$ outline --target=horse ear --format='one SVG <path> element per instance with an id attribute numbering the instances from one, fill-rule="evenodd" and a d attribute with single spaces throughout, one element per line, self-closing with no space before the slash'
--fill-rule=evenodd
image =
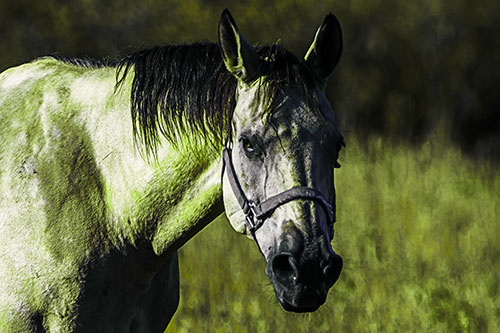
<path id="1" fill-rule="evenodd" d="M 322 85 L 326 85 L 326 81 L 333 72 L 340 59 L 342 51 L 342 33 L 340 24 L 336 17 L 331 13 L 325 17 L 323 22 L 317 31 L 314 40 L 304 58 L 309 67 L 320 81 Z"/>
<path id="2" fill-rule="evenodd" d="M 263 61 L 256 52 L 254 47 L 240 34 L 235 22 L 230 13 L 229 10 L 225 9 L 222 14 L 219 24 L 219 43 L 222 54 L 222 57 L 227 69 L 240 80 L 248 84 L 260 76 L 260 72 Z"/>

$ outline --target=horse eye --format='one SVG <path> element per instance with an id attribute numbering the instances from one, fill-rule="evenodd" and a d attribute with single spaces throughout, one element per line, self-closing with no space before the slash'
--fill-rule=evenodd
<path id="1" fill-rule="evenodd" d="M 255 153 L 255 149 L 249 139 L 244 138 L 243 140 L 242 138 L 242 142 L 243 148 L 244 150 L 247 155 L 252 155 Z"/>

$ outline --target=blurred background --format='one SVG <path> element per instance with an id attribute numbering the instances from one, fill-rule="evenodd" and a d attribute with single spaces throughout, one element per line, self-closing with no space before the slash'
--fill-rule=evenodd
<path id="1" fill-rule="evenodd" d="M 327 89 L 327 94 L 337 114 L 338 126 L 346 137 L 347 147 L 341 156 L 342 167 L 336 177 L 339 216 L 334 247 L 345 257 L 345 270 L 324 307 L 314 314 L 302 315 L 288 314 L 279 308 L 264 272 L 264 260 L 251 242 L 234 233 L 223 218 L 211 224 L 180 250 L 182 304 L 168 331 L 303 331 L 320 332 L 343 331 L 500 331 L 500 220 L 500 179 L 498 168 L 500 157 L 499 63 L 500 57 L 500 1 L 459 1 L 431 0 L 415 1 L 377 0 L 325 1 L 291 0 L 266 1 L 174 0 L 150 0 L 136 1 L 0 0 L 0 71 L 44 55 L 55 54 L 83 58 L 118 59 L 138 49 L 169 43 L 188 43 L 203 40 L 216 41 L 218 20 L 223 9 L 229 7 L 243 35 L 252 42 L 263 44 L 279 41 L 299 57 L 304 55 L 325 15 L 332 11 L 343 25 L 344 51 L 340 64 Z"/>
<path id="2" fill-rule="evenodd" d="M 151 0 L 139 1 L 117 0 L 102 1 L 96 0 L 75 1 L 61 0 L 34 1 L 30 0 L 1 0 L 0 5 L 0 71 L 40 56 L 57 53 L 68 56 L 117 59 L 137 49 L 165 43 L 187 43 L 202 40 L 216 41 L 218 20 L 221 12 L 226 6 L 231 10 L 241 30 L 250 41 L 265 44 L 280 41 L 299 56 L 305 54 L 317 28 L 326 14 L 331 11 L 340 19 L 344 32 L 344 52 L 341 64 L 328 89 L 328 94 L 338 112 L 339 121 L 344 132 L 354 132 L 364 137 L 374 134 L 418 144 L 439 126 L 468 153 L 488 158 L 500 159 L 500 115 L 497 91 L 499 87 L 500 29 L 497 19 L 500 14 L 500 3 L 496 1 L 462 1 L 428 0 L 413 2 L 390 0 L 315 1 L 297 0 L 231 2 L 214 0 Z"/>

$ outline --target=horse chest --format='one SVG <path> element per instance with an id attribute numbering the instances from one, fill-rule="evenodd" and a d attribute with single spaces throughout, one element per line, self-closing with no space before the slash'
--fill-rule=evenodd
<path id="1" fill-rule="evenodd" d="M 89 272 L 79 300 L 78 313 L 76 317 L 76 328 L 86 329 L 91 328 L 98 332 L 163 332 L 178 306 L 179 296 L 179 279 L 177 253 L 175 253 L 157 267 L 156 271 L 152 272 L 147 269 L 141 272 L 140 265 L 129 264 L 121 258 L 110 258 Z"/>

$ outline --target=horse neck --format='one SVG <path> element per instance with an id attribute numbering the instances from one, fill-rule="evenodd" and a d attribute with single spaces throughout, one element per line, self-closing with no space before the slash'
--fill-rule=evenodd
<path id="1" fill-rule="evenodd" d="M 96 152 L 102 159 L 100 165 L 107 189 L 106 201 L 109 212 L 108 236 L 116 247 L 151 245 L 157 255 L 172 253 L 223 212 L 222 191 L 220 182 L 221 164 L 220 155 L 201 139 L 196 145 L 185 145 L 181 143 L 178 147 L 174 147 L 165 140 L 159 148 L 157 159 L 147 159 L 138 150 L 131 136 L 132 131 L 130 117 L 123 117 L 130 112 L 130 90 L 125 87 L 116 94 L 108 112 L 109 124 L 101 128 L 112 126 L 112 131 L 105 130 L 95 135 L 106 149 Z"/>
<path id="2" fill-rule="evenodd" d="M 176 152 L 174 158 L 167 158 L 158 169 L 160 172 L 157 180 L 150 189 L 142 213 L 146 213 L 147 217 L 141 217 L 140 221 L 150 221 L 152 212 L 158 216 L 156 227 L 150 234 L 153 248 L 156 254 L 172 253 L 209 223 L 216 219 L 224 210 L 222 201 L 221 170 L 221 160 L 218 155 L 204 149 L 200 153 L 188 150 L 181 153 Z M 162 193 L 162 197 L 158 197 L 158 193 Z"/>

